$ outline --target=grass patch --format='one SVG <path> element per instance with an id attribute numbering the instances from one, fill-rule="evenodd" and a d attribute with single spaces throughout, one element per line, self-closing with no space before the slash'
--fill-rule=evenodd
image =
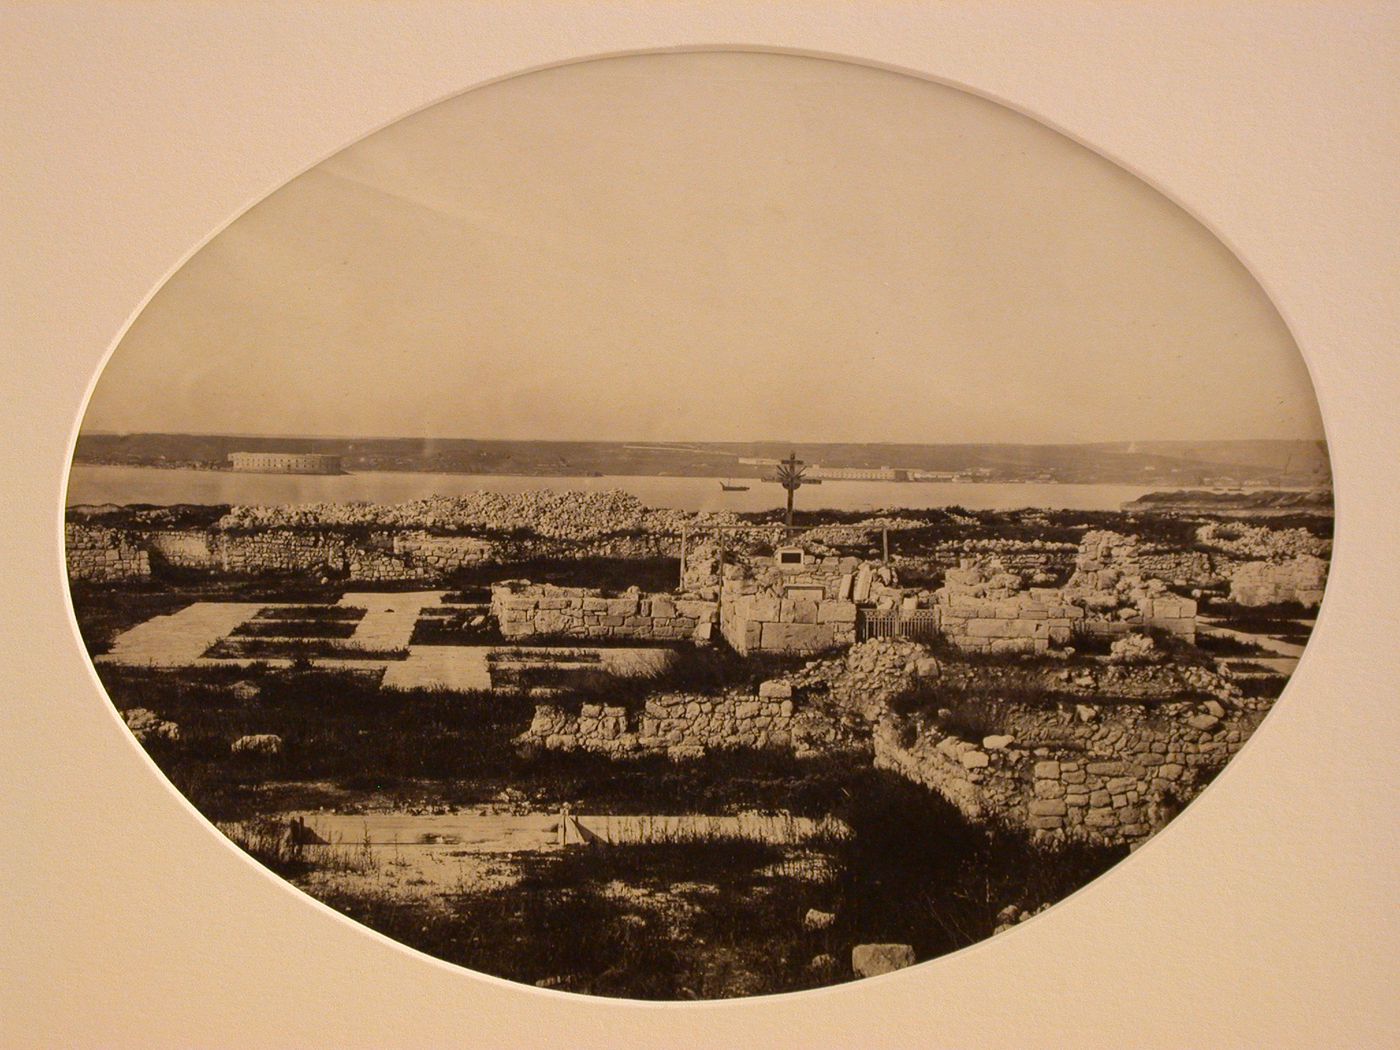
<path id="1" fill-rule="evenodd" d="M 1249 699 L 1277 699 L 1281 694 L 1288 681 L 1288 676 L 1276 674 L 1266 674 L 1257 676 L 1233 679 L 1234 684 L 1238 687 L 1243 697 Z"/>
<path id="2" fill-rule="evenodd" d="M 228 637 L 217 642 L 202 654 L 205 658 L 267 660 L 274 659 L 309 660 L 318 659 L 398 660 L 407 659 L 407 647 L 379 649 L 340 644 L 334 638 Z"/>
<path id="3" fill-rule="evenodd" d="M 836 814 L 852 829 L 849 837 L 823 839 L 793 848 L 722 835 L 677 842 L 646 842 L 513 856 L 520 878 L 509 888 L 480 891 L 467 886 L 438 901 L 405 901 L 367 883 L 361 892 L 340 888 L 319 894 L 329 905 L 395 939 L 446 960 L 517 981 L 590 994 L 660 1000 L 713 999 L 794 991 L 848 979 L 852 947 L 867 942 L 910 943 L 921 962 L 990 936 L 1000 910 L 1010 904 L 1030 910 L 1068 895 L 1126 856 L 1126 848 L 1072 846 L 1055 849 L 1031 843 L 1025 834 L 973 825 L 941 798 L 890 773 L 865 768 L 846 777 Z M 824 930 L 806 928 L 802 918 L 810 907 L 834 913 L 836 922 Z M 819 953 L 838 960 L 831 972 L 810 967 Z"/>
<path id="4" fill-rule="evenodd" d="M 332 619 L 324 620 L 308 620 L 281 618 L 264 620 L 253 619 L 239 626 L 230 633 L 229 638 L 346 639 L 354 634 L 358 626 L 353 620 Z"/>
<path id="5" fill-rule="evenodd" d="M 1011 903 L 1028 910 L 1066 897 L 1127 855 L 1127 847 L 1053 846 L 1034 844 L 1026 833 L 1006 828 L 974 825 L 942 798 L 894 774 L 871 769 L 837 815 L 851 827 L 852 836 L 838 847 L 842 870 L 836 934 L 856 944 L 856 939 L 912 943 L 919 960 L 947 953 L 989 936 L 995 928 L 997 911 Z"/>
<path id="6" fill-rule="evenodd" d="M 339 601 L 344 586 L 319 584 L 305 580 L 212 578 L 208 576 L 177 585 L 160 579 L 139 579 L 106 584 L 70 581 L 70 592 L 79 629 L 90 654 L 95 655 L 107 651 L 116 636 L 156 616 L 174 613 L 196 602 L 207 602 L 331 603 Z"/>
<path id="7" fill-rule="evenodd" d="M 426 607 L 416 622 L 409 645 L 475 646 L 504 644 L 505 640 L 495 620 L 478 609 L 452 609 L 440 610 L 433 607 Z"/>
<path id="8" fill-rule="evenodd" d="M 216 667 L 163 670 L 104 666 L 99 670 L 109 694 L 120 710 L 142 706 L 181 726 L 179 741 L 151 740 L 146 749 L 179 790 L 212 820 L 238 820 L 269 812 L 325 805 L 325 787 L 410 804 L 478 805 L 508 786 L 524 792 L 538 807 L 549 808 L 568 802 L 592 813 L 659 814 L 785 809 L 800 815 L 820 816 L 838 802 L 853 769 L 869 760 L 846 752 L 798 759 L 788 749 L 713 752 L 703 758 L 674 762 L 659 754 L 615 761 L 605 755 L 517 747 L 514 739 L 528 727 L 535 703 L 509 694 L 381 690 L 374 676 L 346 671 Z M 284 738 L 283 751 L 275 756 L 231 755 L 229 745 L 241 735 L 271 732 Z M 243 696 L 229 688 L 240 681 L 258 685 L 256 696 Z"/>
<path id="9" fill-rule="evenodd" d="M 1255 643 L 1224 635 L 1211 634 L 1204 631 L 1198 631 L 1196 638 L 1196 647 L 1203 652 L 1217 657 L 1224 656 L 1269 656 L 1278 655 Z"/>
<path id="10" fill-rule="evenodd" d="M 359 622 L 368 611 L 362 607 L 333 604 L 327 605 L 291 605 L 275 606 L 260 610 L 255 616 L 255 620 L 282 620 L 330 622 Z"/>

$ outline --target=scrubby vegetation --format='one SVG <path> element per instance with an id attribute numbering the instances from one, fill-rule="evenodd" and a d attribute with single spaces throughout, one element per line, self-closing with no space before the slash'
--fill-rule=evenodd
<path id="1" fill-rule="evenodd" d="M 676 841 L 648 841 L 510 856 L 508 885 L 477 890 L 465 885 L 445 896 L 415 896 L 389 889 L 368 853 L 352 847 L 289 849 L 285 838 L 264 834 L 245 839 L 245 848 L 295 881 L 306 881 L 317 865 L 335 867 L 353 877 L 317 884 L 316 895 L 351 917 L 415 948 L 471 968 L 527 983 L 596 995 L 649 999 L 708 999 L 784 992 L 816 987 L 850 976 L 844 962 L 858 943 L 895 941 L 912 944 L 919 960 L 939 956 L 991 935 L 1006 907 L 1034 910 L 1071 893 L 1121 859 L 1124 848 L 1082 847 L 1054 850 L 1032 844 L 1023 833 L 973 825 L 941 798 L 892 774 L 864 768 L 847 772 L 830 809 L 850 831 L 789 847 L 721 834 Z M 810 908 L 831 916 L 825 927 L 803 922 Z"/>

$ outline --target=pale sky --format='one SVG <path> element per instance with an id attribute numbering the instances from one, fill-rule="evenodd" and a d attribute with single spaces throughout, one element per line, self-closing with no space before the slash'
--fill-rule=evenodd
<path id="1" fill-rule="evenodd" d="M 366 138 L 283 187 L 219 234 L 161 289 L 125 336 L 94 392 L 85 430 L 483 438 L 948 442 L 1063 442 L 1171 439 L 1321 438 L 1322 430 L 1306 369 L 1279 315 L 1240 263 L 1205 229 L 1133 175 L 1027 117 L 954 89 L 851 64 L 761 53 L 657 54 L 591 62 L 529 74 L 450 99 Z"/>

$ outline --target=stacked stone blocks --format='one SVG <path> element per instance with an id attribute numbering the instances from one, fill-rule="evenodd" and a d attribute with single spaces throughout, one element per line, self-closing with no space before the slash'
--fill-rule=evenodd
<path id="1" fill-rule="evenodd" d="M 595 589 L 558 587 L 551 585 L 508 581 L 492 587 L 491 610 L 504 637 L 514 640 L 538 636 L 564 636 L 586 638 L 629 638 L 663 641 L 691 641 L 704 644 L 712 640 L 718 621 L 718 603 L 704 599 L 666 594 L 650 594 L 635 590 L 611 597 Z"/>

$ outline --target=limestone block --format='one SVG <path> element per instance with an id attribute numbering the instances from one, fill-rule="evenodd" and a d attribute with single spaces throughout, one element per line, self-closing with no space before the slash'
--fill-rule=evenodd
<path id="1" fill-rule="evenodd" d="M 767 650 L 786 651 L 815 651 L 831 646 L 833 637 L 831 630 L 827 625 L 767 622 L 762 624 L 760 647 Z"/>
<path id="2" fill-rule="evenodd" d="M 967 635 L 971 638 L 983 638 L 988 639 L 1002 636 L 1003 625 L 994 619 L 977 619 L 968 621 L 967 628 Z"/>
<path id="3" fill-rule="evenodd" d="M 857 607 L 854 602 L 841 600 L 835 601 L 824 601 L 817 607 L 817 623 L 835 623 L 854 624 L 857 616 Z"/>
<path id="4" fill-rule="evenodd" d="M 780 620 L 781 607 L 782 603 L 779 599 L 772 597 L 754 597 L 748 611 L 748 615 L 750 619 L 766 622 L 775 622 Z"/>
<path id="5" fill-rule="evenodd" d="M 876 976 L 914 965 L 915 955 L 912 946 L 907 944 L 884 943 L 856 945 L 852 951 L 852 969 L 856 977 L 861 978 Z"/>
<path id="6" fill-rule="evenodd" d="M 1029 638 L 999 638 L 991 640 L 990 649 L 991 653 L 1016 653 L 1034 651 L 1037 646 L 1036 640 Z"/>
<path id="7" fill-rule="evenodd" d="M 1127 770 L 1124 763 L 1120 761 L 1099 761 L 1087 763 L 1086 768 L 1087 772 L 1100 776 L 1120 776 Z"/>
<path id="8" fill-rule="evenodd" d="M 791 684 L 787 682 L 778 680 L 770 680 L 761 683 L 758 689 L 758 695 L 763 698 L 782 699 L 788 699 L 792 697 L 793 691 Z"/>

